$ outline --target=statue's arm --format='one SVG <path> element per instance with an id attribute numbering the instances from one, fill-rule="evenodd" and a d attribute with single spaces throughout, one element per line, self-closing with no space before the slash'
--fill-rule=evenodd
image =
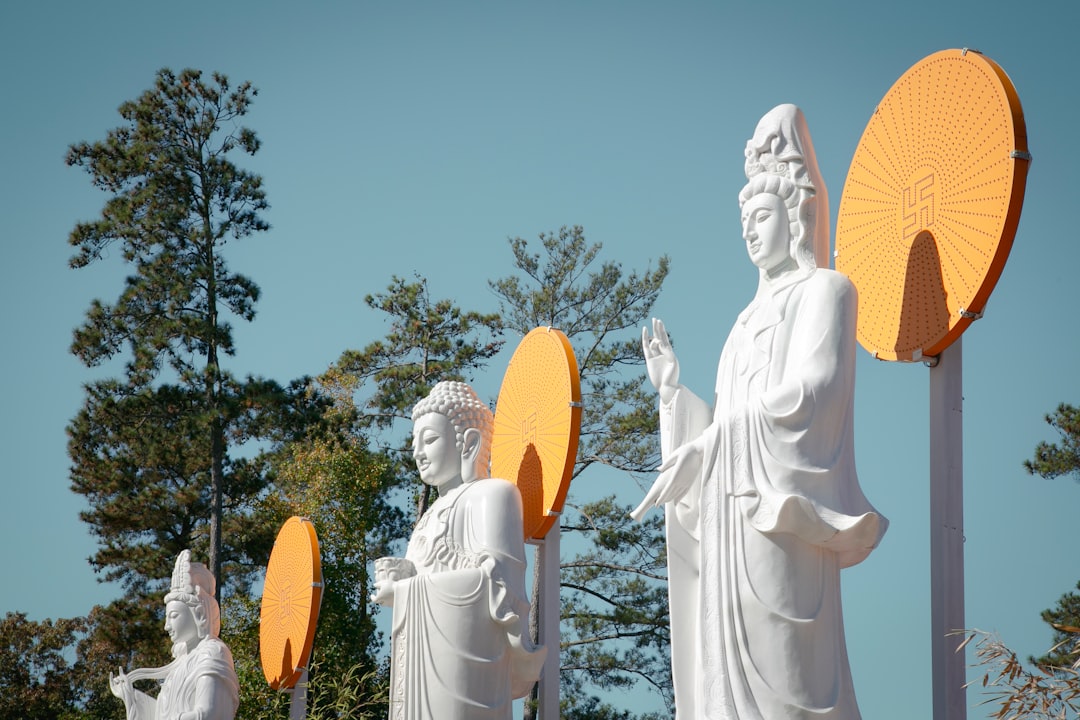
<path id="1" fill-rule="evenodd" d="M 500 562 L 507 562 L 524 567 L 526 560 L 524 552 L 523 504 L 519 490 L 513 483 L 500 479 L 487 479 L 469 489 L 469 497 L 467 531 L 469 535 L 469 550 L 478 553 L 486 553 Z"/>
<path id="2" fill-rule="evenodd" d="M 830 408 L 841 411 L 850 400 L 854 387 L 854 356 L 856 311 L 857 305 L 855 288 L 843 274 L 820 269 L 813 277 L 805 292 L 784 362 L 784 381 L 762 394 L 760 403 L 767 416 L 785 426 L 795 429 L 804 428 L 810 421 L 828 423 Z"/>
<path id="3" fill-rule="evenodd" d="M 231 720 L 235 713 L 233 697 L 228 684 L 225 680 L 215 675 L 205 674 L 197 679 L 192 709 L 179 714 L 178 720 Z"/>

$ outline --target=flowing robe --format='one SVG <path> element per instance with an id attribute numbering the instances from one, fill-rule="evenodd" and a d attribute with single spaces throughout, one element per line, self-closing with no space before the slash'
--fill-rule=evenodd
<path id="1" fill-rule="evenodd" d="M 127 707 L 127 720 L 176 720 L 184 713 L 198 712 L 198 720 L 233 720 L 238 706 L 238 682 L 231 653 L 226 645 L 217 638 L 208 637 L 199 642 L 195 649 L 175 659 L 171 665 L 156 699 L 138 691 L 133 692 L 132 701 Z"/>
<path id="2" fill-rule="evenodd" d="M 862 561 L 883 535 L 888 521 L 873 509 L 858 486 L 853 449 L 853 405 L 856 303 L 855 288 L 845 276 L 830 270 L 792 272 L 771 286 L 763 279 L 755 300 L 739 316 L 722 351 L 717 374 L 716 401 L 712 408 L 681 386 L 671 401 L 661 406 L 662 449 L 666 455 L 685 442 L 699 441 L 704 449 L 703 466 L 695 484 L 679 501 L 667 504 L 673 669 L 678 720 L 774 720 L 778 719 L 853 720 L 859 718 L 848 661 L 842 621 L 839 570 Z"/>
<path id="3" fill-rule="evenodd" d="M 509 720 L 512 716 L 512 699 L 527 695 L 538 678 L 545 654 L 544 649 L 533 649 L 528 631 L 529 604 L 525 591 L 525 567 L 521 497 L 516 487 L 505 480 L 489 479 L 465 483 L 439 498 L 422 517 L 410 540 L 405 557 L 416 567 L 416 575 L 394 583 L 390 720 Z"/>

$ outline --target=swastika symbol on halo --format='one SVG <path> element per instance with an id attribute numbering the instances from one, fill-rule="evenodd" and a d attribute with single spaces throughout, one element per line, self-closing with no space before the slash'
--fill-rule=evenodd
<path id="1" fill-rule="evenodd" d="M 933 172 L 918 180 L 912 185 L 904 189 L 903 198 L 903 240 L 910 243 L 916 234 L 923 230 L 930 228 L 934 223 L 934 191 L 935 177 Z"/>
<path id="2" fill-rule="evenodd" d="M 522 419 L 521 434 L 522 444 L 536 444 L 538 433 L 538 417 L 537 412 L 534 408 L 526 417 Z"/>

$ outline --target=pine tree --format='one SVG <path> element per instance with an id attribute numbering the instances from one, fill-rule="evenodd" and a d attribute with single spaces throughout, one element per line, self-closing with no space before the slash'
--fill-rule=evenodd
<path id="1" fill-rule="evenodd" d="M 1080 716 L 1080 593 L 1069 592 L 1061 596 L 1056 606 L 1042 612 L 1041 617 L 1053 630 L 1053 644 L 1046 654 L 1037 658 L 1029 657 L 1028 661 L 1036 666 L 1034 671 L 1028 669 L 1015 653 L 998 636 L 971 630 L 965 643 L 974 641 L 977 666 L 987 668 L 981 681 L 988 699 L 985 704 L 995 704 L 997 708 L 992 717 L 1007 720 L 1014 718 L 1046 719 L 1073 718 Z M 1023 463 L 1028 473 L 1050 479 L 1066 475 L 1080 482 L 1080 408 L 1062 402 L 1053 413 L 1045 416 L 1045 420 L 1060 435 L 1058 443 L 1040 442 L 1037 446 L 1033 458 Z"/>
<path id="2" fill-rule="evenodd" d="M 502 324 L 498 315 L 462 310 L 450 299 L 432 300 L 426 278 L 418 277 L 412 282 L 395 275 L 385 292 L 365 296 L 367 306 L 384 314 L 391 325 L 385 338 L 371 342 L 361 350 L 346 350 L 335 365 L 340 371 L 356 379 L 360 399 L 358 409 L 358 431 L 380 441 L 378 449 L 393 460 L 395 472 L 404 484 L 418 490 L 417 519 L 421 516 L 430 502 L 431 487 L 420 483 L 411 458 L 411 434 L 403 429 L 411 426 L 411 412 L 414 405 L 428 394 L 436 383 L 443 380 L 469 381 L 471 374 L 484 367 L 502 346 Z"/>
<path id="3" fill-rule="evenodd" d="M 1033 458 L 1023 462 L 1028 473 L 1050 479 L 1064 475 L 1080 482 L 1080 408 L 1062 402 L 1053 413 L 1045 416 L 1045 421 L 1060 435 L 1057 443 L 1040 442 L 1037 446 Z M 1046 668 L 1070 667 L 1077 659 L 1076 650 L 1080 648 L 1076 641 L 1080 636 L 1080 594 L 1073 592 L 1063 594 L 1055 607 L 1044 610 L 1041 614 L 1042 619 L 1053 628 L 1053 650 L 1038 658 L 1030 658 L 1031 662 Z M 1076 587 L 1080 591 L 1080 582 Z"/>
<path id="4" fill-rule="evenodd" d="M 208 82 L 198 70 L 158 71 L 154 87 L 118 108 L 124 123 L 98 142 L 72 144 L 66 161 L 89 172 L 95 185 L 111 195 L 97 220 L 77 224 L 68 241 L 77 250 L 69 264 L 78 269 L 117 254 L 132 269 L 116 302 L 93 301 L 82 326 L 75 330 L 71 351 L 91 368 L 128 353 L 122 376 L 89 384 L 85 406 L 69 427 L 73 490 L 86 497 L 91 508 L 82 514 L 102 546 L 92 559 L 96 569 L 142 593 L 167 576 L 176 553 L 187 546 L 206 556 L 221 588 L 230 586 L 232 571 L 241 583 L 272 540 L 244 522 L 244 505 L 266 485 L 261 460 L 235 458 L 229 451 L 251 440 L 280 437 L 305 417 L 300 411 L 302 381 L 286 389 L 269 380 L 235 378 L 221 363 L 235 352 L 230 317 L 252 321 L 259 292 L 253 280 L 228 269 L 223 251 L 227 242 L 269 229 L 260 213 L 268 207 L 261 178 L 237 167 L 230 158 L 237 153 L 255 154 L 260 146 L 254 131 L 239 125 L 257 91 L 247 82 L 233 89 L 224 75 L 214 74 Z"/>

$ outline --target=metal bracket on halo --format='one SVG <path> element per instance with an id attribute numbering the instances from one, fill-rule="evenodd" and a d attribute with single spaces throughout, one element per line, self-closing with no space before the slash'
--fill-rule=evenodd
<path id="1" fill-rule="evenodd" d="M 1010 158 L 1024 160 L 1029 162 L 1032 161 L 1032 156 L 1030 152 L 1022 151 L 1018 150 L 1014 150 L 1010 152 Z"/>
<path id="2" fill-rule="evenodd" d="M 985 314 L 982 312 L 978 312 L 970 311 L 964 308 L 959 308 L 958 314 L 963 318 L 973 320 L 981 319 Z"/>

